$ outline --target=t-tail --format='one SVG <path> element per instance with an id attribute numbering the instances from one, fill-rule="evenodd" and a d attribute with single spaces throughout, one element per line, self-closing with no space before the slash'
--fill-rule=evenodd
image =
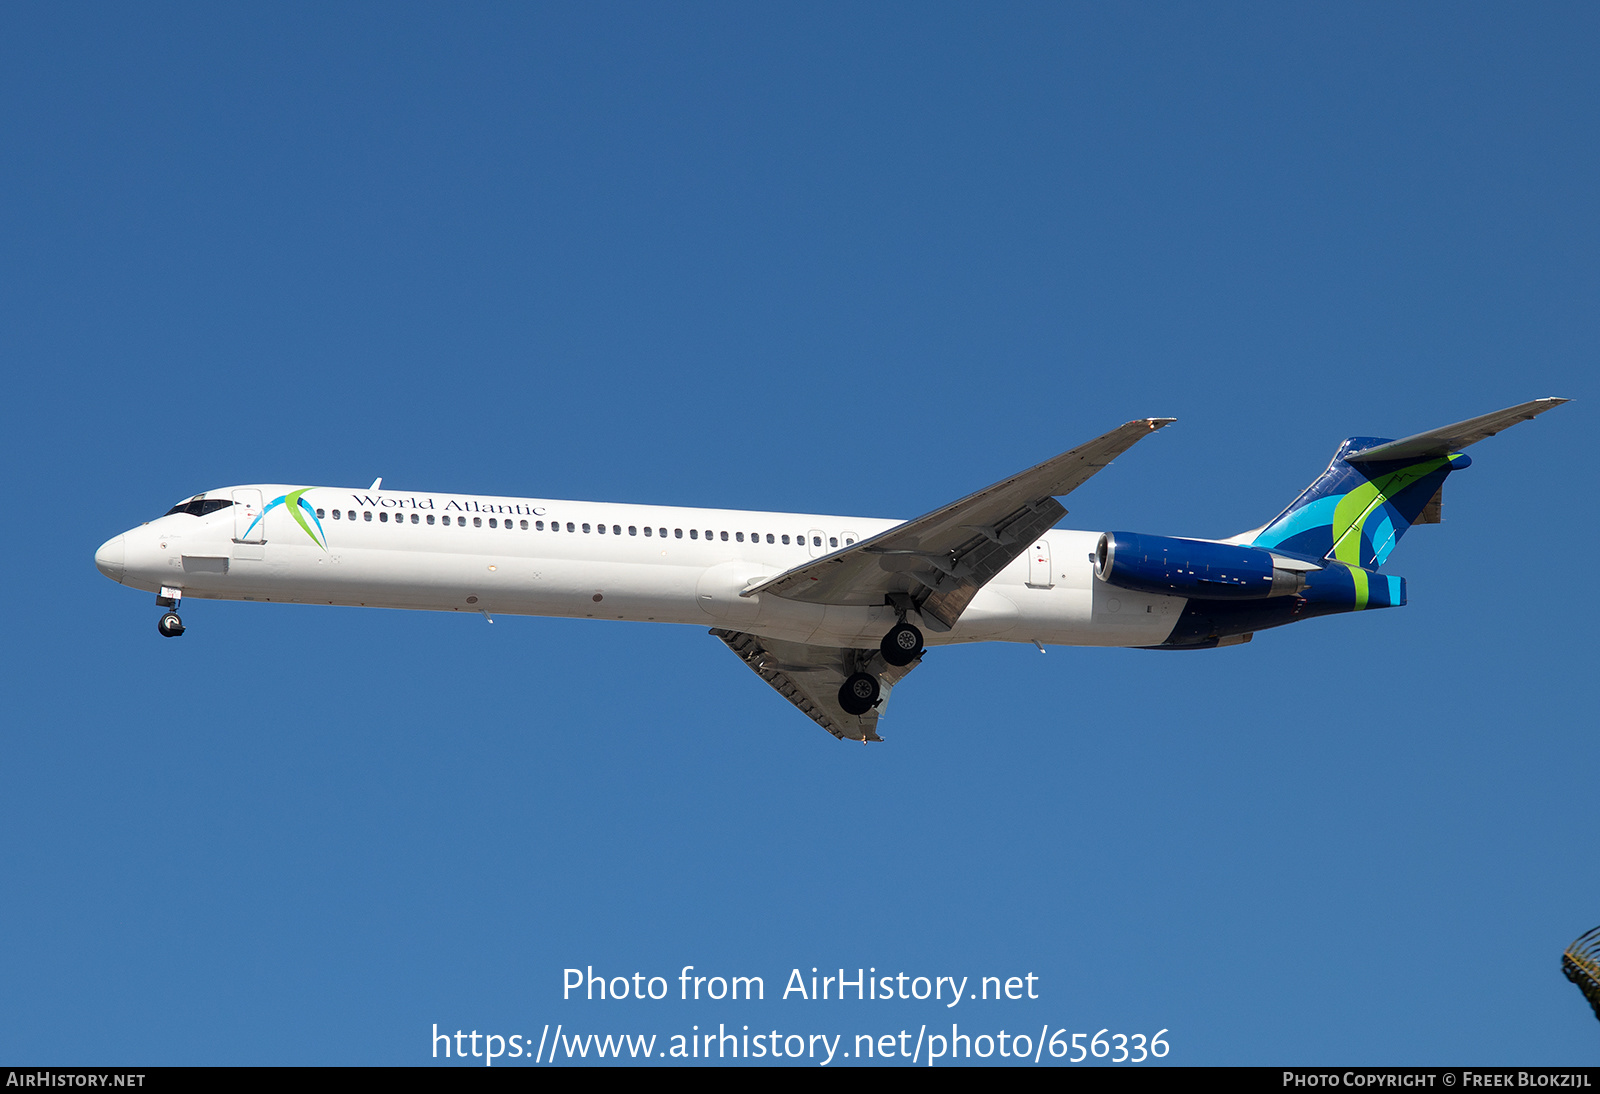
<path id="1" fill-rule="evenodd" d="M 1222 543 L 1109 533 L 1101 539 L 1095 570 L 1101 579 L 1122 587 L 1186 596 L 1187 603 L 1162 649 L 1199 649 L 1248 641 L 1254 631 L 1323 615 L 1406 604 L 1405 579 L 1378 571 L 1411 526 L 1441 521 L 1443 486 L 1448 475 L 1471 464 L 1462 449 L 1567 401 L 1547 397 L 1399 440 L 1355 436 L 1342 442 L 1324 473 L 1266 526 Z"/>
<path id="2" fill-rule="evenodd" d="M 1327 560 L 1362 569 L 1380 568 L 1409 527 L 1441 521 L 1443 484 L 1450 473 L 1470 466 L 1471 459 L 1459 450 L 1567 401 L 1560 398 L 1540 399 L 1399 440 L 1357 437 L 1345 439 L 1322 475 L 1299 495 L 1283 512 L 1247 541 L 1253 546 L 1308 560 Z"/>

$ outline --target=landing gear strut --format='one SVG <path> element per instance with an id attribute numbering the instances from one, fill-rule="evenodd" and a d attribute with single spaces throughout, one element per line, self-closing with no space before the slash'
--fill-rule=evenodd
<path id="1" fill-rule="evenodd" d="M 876 704 L 880 696 L 880 686 L 878 680 L 868 673 L 856 672 L 849 676 L 841 687 L 838 696 L 841 708 L 847 713 L 856 716 L 864 715 Z"/>
<path id="2" fill-rule="evenodd" d="M 920 629 L 902 620 L 882 638 L 880 648 L 884 659 L 892 666 L 900 667 L 913 663 L 924 651 L 924 641 Z"/>
<path id="3" fill-rule="evenodd" d="M 185 632 L 185 626 L 177 612 L 182 596 L 182 590 L 163 586 L 157 597 L 157 606 L 167 609 L 158 623 L 158 629 L 163 637 L 179 637 Z"/>

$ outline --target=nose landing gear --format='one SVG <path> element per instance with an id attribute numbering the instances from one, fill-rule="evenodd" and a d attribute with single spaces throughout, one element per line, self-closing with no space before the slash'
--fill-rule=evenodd
<path id="1" fill-rule="evenodd" d="M 185 626 L 177 612 L 182 596 L 182 590 L 163 586 L 156 599 L 158 606 L 167 609 L 159 621 L 158 629 L 163 637 L 179 637 L 185 632 Z"/>

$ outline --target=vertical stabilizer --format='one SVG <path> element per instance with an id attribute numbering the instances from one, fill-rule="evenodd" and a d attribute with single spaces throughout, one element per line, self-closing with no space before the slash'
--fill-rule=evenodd
<path id="1" fill-rule="evenodd" d="M 1348 460 L 1349 455 L 1386 442 L 1379 438 L 1358 438 L 1344 440 L 1324 473 L 1252 540 L 1255 546 L 1310 558 L 1328 558 L 1366 569 L 1382 565 L 1401 537 L 1413 524 L 1425 521 L 1450 471 L 1469 465 L 1469 458 L 1462 454 L 1371 462 Z"/>
<path id="2" fill-rule="evenodd" d="M 1468 467 L 1472 461 L 1459 450 L 1568 401 L 1560 398 L 1540 399 L 1399 440 L 1355 437 L 1344 440 L 1324 473 L 1287 508 L 1250 540 L 1254 546 L 1313 559 L 1331 559 L 1354 567 L 1371 568 L 1382 565 L 1405 532 L 1414 524 L 1441 521 L 1443 482 L 1450 472 Z"/>

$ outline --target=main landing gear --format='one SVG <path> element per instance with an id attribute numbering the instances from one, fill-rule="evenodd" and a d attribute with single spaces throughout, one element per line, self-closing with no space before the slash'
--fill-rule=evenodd
<path id="1" fill-rule="evenodd" d="M 856 672 L 849 676 L 841 687 L 838 696 L 841 708 L 848 714 L 858 716 L 866 714 L 877 702 L 880 696 L 880 686 L 876 677 L 864 672 Z"/>
<path id="2" fill-rule="evenodd" d="M 892 667 L 903 667 L 916 661 L 924 653 L 924 642 L 922 634 L 918 628 L 906 622 L 904 616 L 884 637 L 879 646 L 884 661 Z M 876 676 L 864 671 L 856 671 L 848 677 L 840 689 L 838 697 L 841 708 L 852 716 L 863 716 L 876 705 L 881 696 L 881 686 Z"/>
<path id="3" fill-rule="evenodd" d="M 162 636 L 171 638 L 181 636 L 186 629 L 176 610 L 181 603 L 182 591 L 163 586 L 157 598 L 157 606 L 167 609 L 159 620 L 158 629 Z"/>
<path id="4" fill-rule="evenodd" d="M 903 619 L 886 634 L 880 644 L 880 649 L 886 662 L 893 666 L 900 667 L 913 663 L 924 651 L 923 637 L 919 629 L 908 623 Z"/>

